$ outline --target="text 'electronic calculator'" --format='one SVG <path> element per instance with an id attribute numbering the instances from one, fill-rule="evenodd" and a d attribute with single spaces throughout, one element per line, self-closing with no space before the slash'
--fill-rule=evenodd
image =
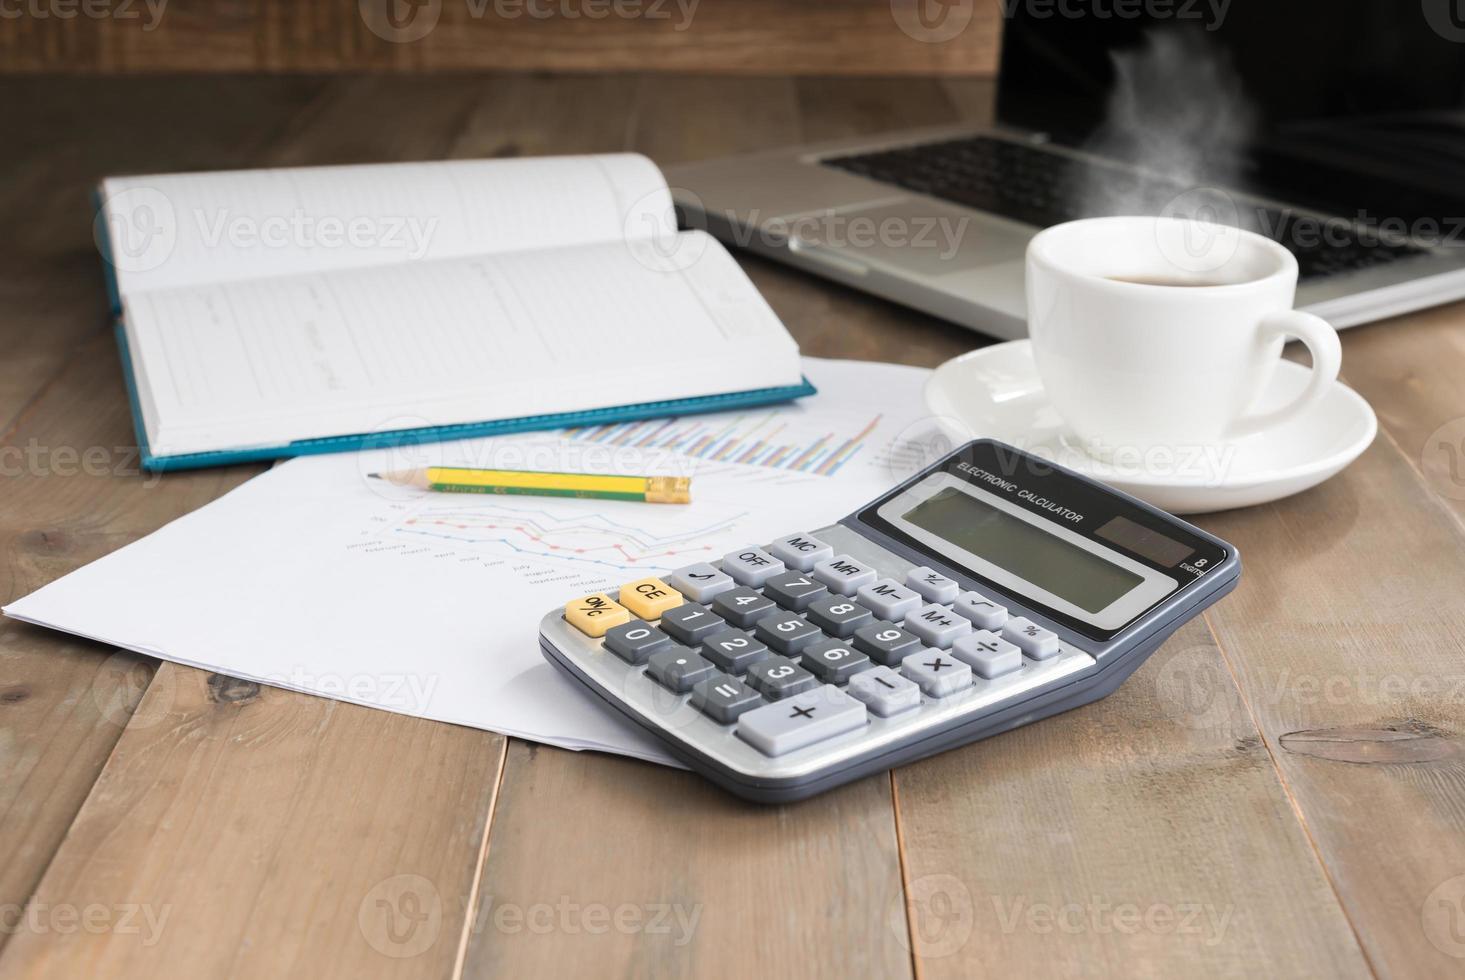
<path id="1" fill-rule="evenodd" d="M 612 707 L 659 737 L 678 759 L 740 796 L 767 802 L 793 800 L 1096 700 L 1112 691 L 1173 632 L 1236 585 L 1241 563 L 1233 546 L 1132 497 L 996 441 L 973 441 L 836 524 L 737 549 L 717 561 L 624 583 L 617 591 L 576 597 L 541 620 L 541 646 L 546 657 Z"/>

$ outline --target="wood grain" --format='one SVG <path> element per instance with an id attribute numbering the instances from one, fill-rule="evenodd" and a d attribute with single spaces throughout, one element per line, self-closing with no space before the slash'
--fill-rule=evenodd
<path id="1" fill-rule="evenodd" d="M 9 72 L 278 72 L 515 70 L 757 73 L 864 75 L 932 74 L 991 75 L 995 70 L 1002 14 L 999 4 L 966 2 L 922 7 L 920 0 L 819 0 L 518 0 L 429 0 L 392 7 L 392 0 L 333 0 L 304 4 L 281 0 L 205 0 L 189 4 L 149 4 L 112 2 L 87 5 L 105 16 L 45 16 L 56 4 L 27 4 L 23 16 L 7 18 L 0 33 L 0 69 Z"/>
<path id="2" fill-rule="evenodd" d="M 1174 976 L 1367 977 L 1370 972 L 1214 642 L 1203 623 L 1192 621 L 1112 696 L 1055 718 L 903 768 L 894 774 L 911 897 L 912 926 L 923 977 L 1116 975 L 1165 978 Z"/>
<path id="3" fill-rule="evenodd" d="M 1435 942 L 1456 924 L 1451 918 L 1465 883 L 1465 691 L 1460 651 L 1465 647 L 1465 538 L 1457 518 L 1421 476 L 1388 427 L 1370 449 L 1341 475 L 1312 491 L 1266 506 L 1214 516 L 1202 523 L 1239 546 L 1246 568 L 1238 591 L 1206 614 L 1375 972 L 1382 976 L 1441 976 L 1460 969 L 1459 958 Z M 1384 323 L 1344 333 L 1345 375 L 1368 358 L 1359 353 L 1384 343 L 1412 348 L 1414 371 L 1465 371 L 1457 349 L 1423 330 L 1379 336 L 1396 325 Z M 1412 385 L 1377 385 L 1371 394 L 1382 418 L 1407 417 Z"/>

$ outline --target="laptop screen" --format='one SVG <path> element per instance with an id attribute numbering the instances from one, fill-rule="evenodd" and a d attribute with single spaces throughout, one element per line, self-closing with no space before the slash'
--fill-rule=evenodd
<path id="1" fill-rule="evenodd" d="M 1219 182 L 1323 206 L 1344 203 L 1392 214 L 1440 214 L 1462 198 L 1458 177 L 1465 155 L 1465 13 L 1451 0 L 999 0 L 1006 15 L 998 89 L 998 120 L 1005 125 L 1046 133 L 1056 141 L 1160 167 L 1157 148 L 1168 142 L 1203 150 L 1194 154 Z M 1369 175 L 1368 198 L 1360 198 L 1360 173 Z"/>

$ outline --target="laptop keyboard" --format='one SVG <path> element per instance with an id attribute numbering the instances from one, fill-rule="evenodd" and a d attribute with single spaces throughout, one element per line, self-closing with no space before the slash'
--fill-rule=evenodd
<path id="1" fill-rule="evenodd" d="M 1146 176 L 1121 166 L 1108 166 L 1016 142 L 979 136 L 824 159 L 822 164 L 1036 226 L 1043 227 L 1082 217 L 1134 211 L 1137 206 L 1149 213 L 1159 213 L 1189 186 Z M 1327 235 L 1288 235 L 1289 216 L 1277 209 L 1258 207 L 1242 221 L 1243 226 L 1272 236 L 1296 256 L 1302 280 L 1369 268 L 1425 253 L 1421 248 L 1362 237 L 1345 228 L 1329 226 Z M 1128 202 L 1126 207 L 1109 210 L 1084 204 L 1087 189 L 1101 185 L 1111 200 Z"/>

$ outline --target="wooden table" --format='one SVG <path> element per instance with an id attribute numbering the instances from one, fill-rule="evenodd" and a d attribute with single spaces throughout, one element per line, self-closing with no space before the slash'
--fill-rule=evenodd
<path id="1" fill-rule="evenodd" d="M 3 621 L 0 631 L 0 976 L 281 976 L 785 975 L 798 976 L 1459 976 L 1465 973 L 1465 463 L 1465 309 L 1456 305 L 1346 332 L 1345 377 L 1375 405 L 1383 426 L 1372 449 L 1334 481 L 1290 500 L 1199 521 L 1241 547 L 1247 568 L 1239 590 L 1183 630 L 1108 700 L 786 808 L 747 806 L 689 774 L 602 755 L 578 754 L 213 676 Z M 987 119 L 991 88 L 978 81 L 516 76 L 5 81 L 1 86 L 0 429 L 3 434 L 0 593 L 8 601 L 150 532 L 255 475 L 248 466 L 150 478 L 139 474 L 90 226 L 89 185 L 105 173 L 637 149 L 665 162 L 904 125 Z M 808 353 L 933 365 L 980 342 L 963 330 L 749 258 L 748 269 Z"/>

